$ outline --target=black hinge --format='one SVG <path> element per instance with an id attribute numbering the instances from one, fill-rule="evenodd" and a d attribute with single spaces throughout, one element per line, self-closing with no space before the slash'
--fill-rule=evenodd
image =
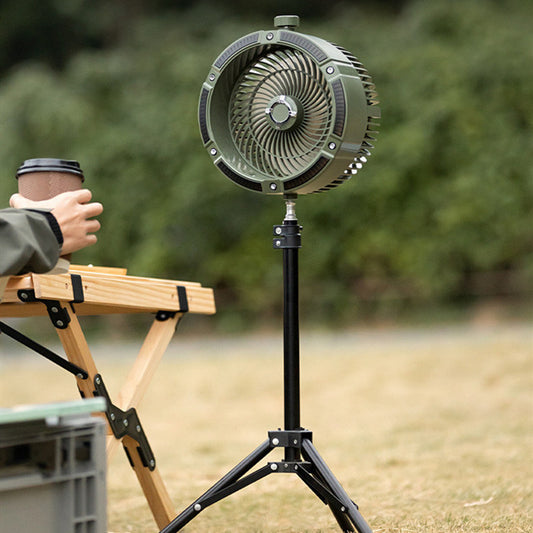
<path id="1" fill-rule="evenodd" d="M 165 321 L 170 318 L 172 318 L 178 313 L 187 313 L 189 310 L 188 300 L 186 288 L 185 286 L 177 286 L 177 291 L 179 308 L 177 311 L 173 311 L 161 310 L 157 312 L 156 317 L 157 321 Z"/>
<path id="2" fill-rule="evenodd" d="M 41 299 L 35 297 L 35 291 L 32 289 L 27 290 L 19 290 L 17 294 L 19 299 L 23 302 L 41 302 L 46 306 L 49 317 L 55 327 L 59 329 L 66 329 L 71 320 L 68 311 L 68 310 L 63 307 L 60 301 L 56 300 Z"/>
<path id="3" fill-rule="evenodd" d="M 146 467 L 151 471 L 155 470 L 156 463 L 155 458 L 145 434 L 135 408 L 131 408 L 126 411 L 121 410 L 112 403 L 102 378 L 101 374 L 96 374 L 94 378 L 95 395 L 100 396 L 105 398 L 107 402 L 107 409 L 106 414 L 109 424 L 114 436 L 119 439 L 125 436 L 129 436 L 138 443 L 137 450 L 142 463 Z M 130 456 L 130 463 L 133 464 Z"/>
<path id="4" fill-rule="evenodd" d="M 22 289 L 17 292 L 18 299 L 24 302 L 41 302 L 46 306 L 48 314 L 54 326 L 59 329 L 66 329 L 71 320 L 68 311 L 59 300 L 55 300 L 36 298 L 34 289 Z M 71 274 L 72 293 L 72 299 L 69 303 L 80 303 L 84 302 L 84 294 L 81 275 Z"/>

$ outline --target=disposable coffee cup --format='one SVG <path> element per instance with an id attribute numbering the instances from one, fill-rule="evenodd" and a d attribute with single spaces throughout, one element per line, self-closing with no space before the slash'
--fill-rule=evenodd
<path id="1" fill-rule="evenodd" d="M 23 196 L 31 200 L 38 201 L 46 200 L 56 196 L 61 193 L 81 189 L 84 178 L 83 172 L 78 162 L 73 160 L 42 158 L 36 159 L 27 159 L 18 169 L 16 175 L 18 182 L 18 192 Z"/>
<path id="2" fill-rule="evenodd" d="M 71 160 L 47 158 L 37 158 L 24 161 L 17 171 L 16 176 L 18 183 L 18 192 L 26 198 L 35 201 L 40 201 L 52 198 L 64 192 L 81 189 L 84 181 L 84 175 L 79 163 L 75 160 Z M 66 268 L 68 271 L 68 263 L 71 259 L 69 254 L 61 257 L 67 261 Z M 65 263 L 60 268 L 65 270 Z"/>

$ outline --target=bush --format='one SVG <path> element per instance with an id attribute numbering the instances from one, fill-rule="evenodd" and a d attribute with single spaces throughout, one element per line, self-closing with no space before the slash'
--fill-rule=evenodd
<path id="1" fill-rule="evenodd" d="M 304 225 L 301 274 L 303 308 L 319 309 L 332 318 L 353 317 L 354 301 L 387 302 L 454 301 L 470 289 L 476 274 L 497 271 L 533 278 L 531 215 L 533 206 L 533 180 L 530 151 L 533 110 L 532 37 L 527 26 L 533 8 L 527 2 L 439 2 L 410 2 L 397 14 L 346 7 L 325 21 L 302 22 L 300 30 L 337 42 L 357 55 L 373 75 L 380 96 L 383 120 L 374 154 L 359 178 L 325 195 L 302 196 L 297 203 L 298 220 Z M 62 157 L 79 159 L 86 174 L 86 184 L 105 205 L 99 244 L 78 254 L 75 261 L 128 267 L 131 274 L 191 279 L 216 287 L 221 307 L 264 320 L 279 310 L 281 257 L 271 247 L 271 227 L 284 219 L 283 201 L 237 189 L 213 167 L 199 139 L 196 114 L 199 90 L 212 61 L 230 42 L 258 27 L 245 20 L 219 20 L 213 11 L 209 15 L 217 24 L 202 24 L 196 10 L 187 15 L 139 19 L 130 37 L 110 48 L 80 51 L 59 71 L 38 62 L 21 64 L 6 75 L 0 88 L 0 155 L 3 163 L 0 193 L 6 200 L 16 188 L 14 173 L 21 161 L 30 157 Z M 501 276 L 502 285 L 489 288 L 488 292 L 504 292 L 507 275 Z"/>

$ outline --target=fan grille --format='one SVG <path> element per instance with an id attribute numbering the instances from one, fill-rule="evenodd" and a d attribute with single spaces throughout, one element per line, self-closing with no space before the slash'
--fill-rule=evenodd
<path id="1" fill-rule="evenodd" d="M 307 170 L 317 158 L 330 132 L 332 121 L 331 91 L 325 78 L 317 65 L 310 57 L 295 49 L 279 48 L 268 52 L 257 58 L 245 69 L 235 84 L 229 107 L 229 124 L 235 146 L 246 163 L 261 173 L 281 178 L 292 177 Z"/>

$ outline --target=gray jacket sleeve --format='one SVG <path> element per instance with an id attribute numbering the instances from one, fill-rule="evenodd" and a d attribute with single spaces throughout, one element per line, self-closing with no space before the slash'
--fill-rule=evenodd
<path id="1" fill-rule="evenodd" d="M 51 213 L 43 211 L 20 209 L 2 209 L 0 213 L 0 276 L 23 274 L 27 272 L 43 273 L 51 270 L 55 265 L 59 257 L 63 240 L 59 226 Z"/>

